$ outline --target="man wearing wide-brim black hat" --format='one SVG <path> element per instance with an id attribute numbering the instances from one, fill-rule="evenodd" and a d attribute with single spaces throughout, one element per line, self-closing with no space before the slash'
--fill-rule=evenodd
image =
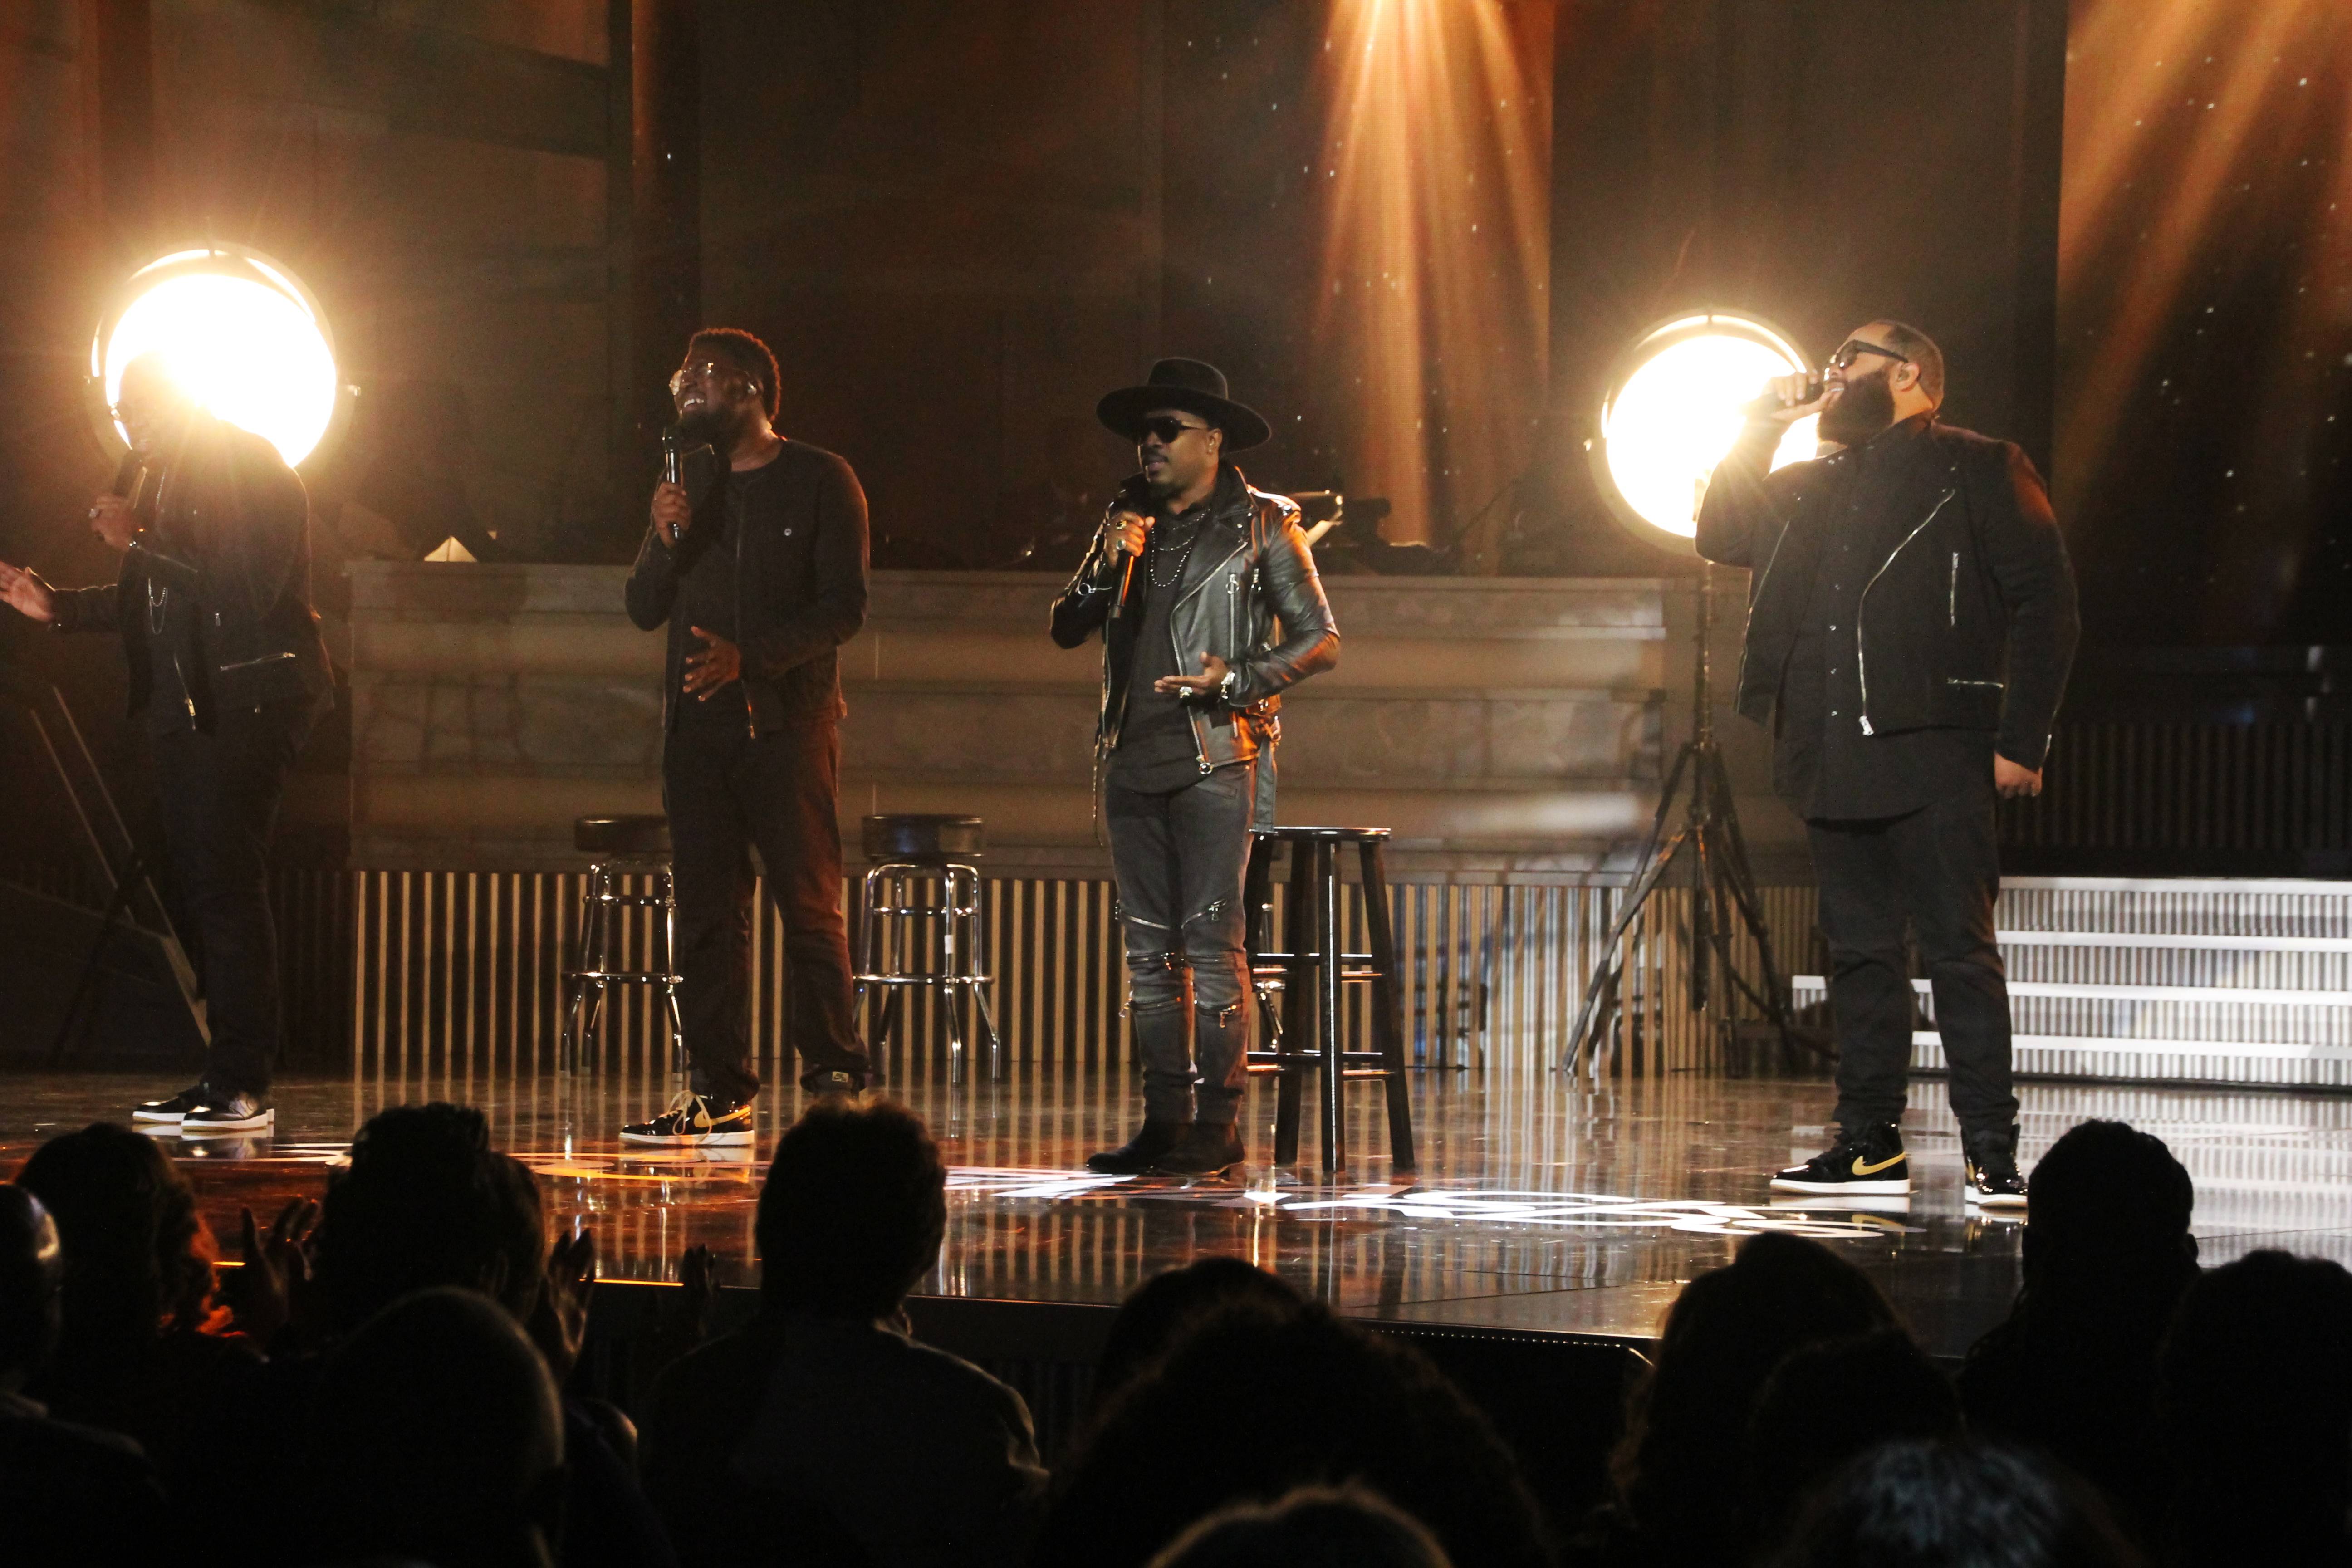
<path id="1" fill-rule="evenodd" d="M 1106 644 L 1097 748 L 1130 978 L 1130 1012 L 1145 1070 L 1145 1121 L 1128 1144 L 1088 1158 L 1097 1172 L 1217 1174 L 1244 1158 L 1237 1121 L 1244 1080 L 1250 986 L 1243 891 L 1253 820 L 1272 821 L 1272 756 L 1282 690 L 1337 662 L 1339 637 L 1291 501 L 1251 489 L 1229 456 L 1269 439 L 1266 420 L 1230 396 L 1223 374 L 1196 360 L 1165 359 L 1154 365 L 1145 384 L 1110 392 L 1097 407 L 1104 425 L 1136 442 L 1142 468 L 1122 487 L 1077 574 L 1053 606 L 1052 633 L 1059 646 L 1074 648 L 1099 629 Z"/>

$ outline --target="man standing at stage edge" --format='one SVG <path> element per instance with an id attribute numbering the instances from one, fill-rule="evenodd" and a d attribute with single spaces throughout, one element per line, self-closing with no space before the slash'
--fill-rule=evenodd
<path id="1" fill-rule="evenodd" d="M 2040 477 L 2018 447 L 1937 423 L 1946 372 L 1938 347 L 1917 329 L 1881 320 L 1855 331 L 1834 354 L 1817 390 L 1802 375 L 1779 379 L 1708 485 L 1696 527 L 1700 555 L 1752 571 L 1750 616 L 1736 699 L 1739 712 L 1773 729 L 1775 787 L 1805 819 L 1817 871 L 1838 1056 L 1835 1146 L 1772 1179 L 1777 1190 L 1838 1194 L 1907 1194 L 1912 1184 L 1900 1130 L 1916 1014 L 1905 940 L 1907 915 L 1930 984 L 1964 1149 L 1966 1201 L 1988 1207 L 2022 1207 L 2006 978 L 1992 917 L 1999 888 L 1996 797 L 2035 795 L 2079 630 L 2074 576 Z M 1831 455 L 1767 473 L 1787 424 L 1815 412 Z"/>
<path id="2" fill-rule="evenodd" d="M 780 376 L 774 356 L 756 336 L 727 328 L 696 332 L 671 383 L 681 445 L 700 450 L 653 494 L 650 528 L 625 588 L 626 610 L 640 629 L 669 625 L 664 690 L 664 784 L 673 854 L 684 1044 L 693 1067 L 690 1085 L 660 1117 L 623 1129 L 624 1142 L 657 1145 L 750 1144 L 759 1078 L 751 1067 L 747 1007 L 752 875 L 748 850 L 756 844 L 784 934 L 791 1033 L 811 1092 L 857 1092 L 869 1079 L 869 1061 L 857 1037 L 845 929 L 839 905 L 842 868 L 836 810 L 841 700 L 836 649 L 861 628 L 868 598 L 866 501 L 850 466 L 836 455 L 776 434 Z"/>
<path id="3" fill-rule="evenodd" d="M 54 591 L 32 573 L 0 563 L 0 596 L 23 614 L 63 632 L 113 632 L 121 637 L 129 668 L 129 708 L 152 754 L 176 904 L 202 977 L 211 1048 L 200 1081 L 179 1094 L 137 1106 L 135 1121 L 194 1133 L 266 1131 L 275 1121 L 268 1091 L 281 1042 L 277 940 L 268 889 L 268 847 L 289 774 L 310 731 L 331 701 L 331 669 L 310 599 L 310 508 L 302 482 L 271 444 L 199 408 L 152 353 L 125 367 L 113 415 L 132 446 L 117 493 L 98 497 L 89 512 L 92 531 L 123 556 L 114 584 Z"/>
<path id="4" fill-rule="evenodd" d="M 1090 1156 L 1088 1167 L 1105 1173 L 1220 1173 L 1244 1156 L 1239 1128 L 1251 992 L 1243 891 L 1254 821 L 1270 826 L 1279 692 L 1337 662 L 1338 634 L 1291 501 L 1251 489 L 1228 456 L 1269 439 L 1267 422 L 1227 395 L 1226 377 L 1201 362 L 1168 358 L 1154 365 L 1145 384 L 1109 393 L 1097 407 L 1102 424 L 1137 443 L 1142 470 L 1122 488 L 1077 573 L 1053 607 L 1052 634 L 1059 647 L 1076 647 L 1099 628 L 1106 646 L 1096 753 L 1108 769 L 1103 803 L 1118 894 L 1135 1037 L 1144 1067 L 1145 1121 L 1125 1146 Z"/>

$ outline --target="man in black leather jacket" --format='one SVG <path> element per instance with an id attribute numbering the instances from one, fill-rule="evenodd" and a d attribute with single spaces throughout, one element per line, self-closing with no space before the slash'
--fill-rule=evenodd
<path id="1" fill-rule="evenodd" d="M 865 495 L 848 464 L 838 456 L 774 431 L 780 371 L 760 339 L 730 328 L 696 332 L 671 385 L 684 438 L 709 446 L 676 482 L 656 487 L 649 529 L 625 591 L 631 621 L 648 632 L 666 624 L 664 794 L 672 840 L 684 1043 L 692 1063 L 692 1085 L 661 1116 L 623 1128 L 624 1142 L 663 1146 L 750 1145 L 759 1079 L 750 1063 L 747 1005 L 753 843 L 784 931 L 792 1037 L 811 1092 L 856 1092 L 867 1083 L 870 1063 L 857 1035 L 845 921 L 839 905 L 843 865 L 836 816 L 841 699 L 836 649 L 861 628 L 867 603 L 868 527 Z"/>
<path id="2" fill-rule="evenodd" d="M 54 591 L 33 574 L 0 563 L 0 599 L 60 631 L 112 632 L 121 637 L 129 669 L 129 708 L 152 744 L 173 881 L 203 980 L 210 1047 L 202 1079 L 182 1093 L 137 1106 L 133 1120 L 193 1133 L 261 1131 L 275 1121 L 268 1092 L 281 1039 L 277 943 L 268 889 L 268 847 L 289 773 L 310 730 L 331 701 L 331 669 L 310 597 L 309 511 L 303 483 L 268 440 L 219 420 L 192 403 L 152 354 L 125 367 L 115 410 L 147 475 L 138 498 L 100 495 L 89 512 L 93 531 L 124 556 L 114 584 Z"/>
<path id="3" fill-rule="evenodd" d="M 1916 1015 L 1904 937 L 1907 915 L 1931 984 L 1964 1146 L 1966 1200 L 1990 1208 L 2022 1207 L 2006 980 L 1992 919 L 1999 889 L 1995 797 L 2035 795 L 2079 630 L 2074 577 L 2041 479 L 2018 447 L 1936 422 L 1945 386 L 1941 351 L 1917 329 L 1882 320 L 1857 330 L 1832 357 L 1817 397 L 1801 375 L 1774 383 L 1776 408 L 1755 416 L 1714 475 L 1696 522 L 1699 554 L 1751 570 L 1750 613 L 1736 700 L 1739 712 L 1774 730 L 1776 788 L 1806 819 L 1817 871 L 1839 1052 L 1835 1146 L 1773 1178 L 1776 1190 L 1841 1194 L 1908 1194 L 1911 1181 L 1900 1131 Z M 1787 425 L 1816 411 L 1832 455 L 1767 472 Z"/>
<path id="4" fill-rule="evenodd" d="M 1251 489 L 1226 455 L 1268 439 L 1265 419 L 1228 397 L 1224 375 L 1201 362 L 1171 358 L 1155 364 L 1145 385 L 1113 391 L 1097 406 L 1104 425 L 1138 443 L 1142 471 L 1123 488 L 1076 574 L 1052 608 L 1055 643 L 1073 648 L 1101 630 L 1106 647 L 1096 754 L 1106 773 L 1103 804 L 1118 889 L 1135 1032 L 1145 1071 L 1145 1121 L 1128 1144 L 1089 1157 L 1089 1167 L 1108 1173 L 1219 1173 L 1244 1157 L 1237 1121 L 1244 1081 L 1250 987 L 1243 891 L 1253 821 L 1272 821 L 1272 760 L 1281 691 L 1337 662 L 1339 637 L 1291 502 Z"/>

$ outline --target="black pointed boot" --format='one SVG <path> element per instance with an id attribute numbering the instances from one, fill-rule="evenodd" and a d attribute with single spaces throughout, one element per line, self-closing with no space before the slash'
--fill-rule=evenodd
<path id="1" fill-rule="evenodd" d="M 1190 1129 L 1187 1123 L 1147 1119 L 1129 1142 L 1118 1149 L 1096 1152 L 1087 1157 L 1087 1167 L 1093 1172 L 1110 1174 L 1141 1174 L 1152 1169 L 1159 1161 L 1177 1147 Z"/>
<path id="2" fill-rule="evenodd" d="M 1244 1159 L 1244 1147 L 1236 1124 L 1195 1122 L 1186 1129 L 1182 1140 L 1153 1167 L 1160 1173 L 1192 1176 L 1215 1176 Z"/>

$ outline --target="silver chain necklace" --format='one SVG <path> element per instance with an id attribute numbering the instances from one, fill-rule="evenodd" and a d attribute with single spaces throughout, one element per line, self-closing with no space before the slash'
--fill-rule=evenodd
<path id="1" fill-rule="evenodd" d="M 1147 563 L 1147 571 L 1152 586 L 1164 591 L 1171 589 L 1181 583 L 1187 564 L 1207 520 L 1208 513 L 1204 510 L 1195 515 L 1190 530 L 1180 542 L 1171 538 L 1163 542 L 1155 531 Z M 1164 581 L 1160 576 L 1160 564 L 1163 557 L 1172 557 L 1176 560 L 1172 574 Z"/>

